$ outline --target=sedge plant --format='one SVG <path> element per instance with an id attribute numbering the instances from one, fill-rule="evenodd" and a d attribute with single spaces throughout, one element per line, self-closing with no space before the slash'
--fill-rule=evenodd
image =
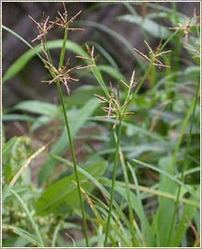
<path id="1" fill-rule="evenodd" d="M 32 40 L 33 42 L 39 40 L 41 43 L 43 53 L 45 57 L 42 59 L 45 67 L 49 72 L 51 76 L 51 80 L 43 81 L 49 84 L 57 84 L 57 89 L 58 95 L 62 108 L 67 135 L 67 139 L 69 142 L 71 156 L 73 164 L 78 193 L 83 224 L 82 229 L 83 227 L 83 232 L 85 239 L 86 246 L 88 246 L 87 224 L 85 212 L 83 202 L 81 189 L 81 185 L 79 179 L 77 165 L 77 161 L 74 144 L 72 139 L 70 127 L 68 118 L 65 107 L 63 93 L 61 85 L 62 83 L 66 88 L 67 94 L 70 94 L 70 90 L 69 85 L 70 81 L 77 81 L 79 80 L 71 76 L 73 70 L 85 68 L 80 66 L 73 67 L 69 67 L 69 59 L 65 60 L 66 51 L 66 47 L 68 40 L 68 31 L 80 31 L 84 29 L 69 27 L 81 12 L 79 12 L 69 19 L 65 5 L 64 6 L 64 13 L 60 13 L 58 10 L 58 17 L 52 22 L 49 17 L 44 18 L 40 23 L 36 21 L 30 16 L 30 19 L 37 25 L 38 33 L 35 39 Z M 47 44 L 47 36 L 49 31 L 54 27 L 58 27 L 64 30 L 63 42 L 60 54 L 58 66 L 54 66 L 52 58 L 49 50 Z"/>
<path id="2" fill-rule="evenodd" d="M 89 57 L 77 56 L 77 58 L 84 59 L 91 68 L 92 73 L 96 76 L 98 82 L 105 96 L 102 96 L 97 94 L 95 95 L 103 106 L 102 108 L 107 114 L 107 118 L 115 119 L 115 123 L 113 127 L 113 133 L 115 145 L 115 149 L 112 174 L 111 191 L 105 232 L 104 246 L 107 246 L 112 215 L 112 210 L 114 198 L 115 190 L 115 186 L 117 171 L 119 160 L 123 161 L 120 156 L 121 146 L 120 147 L 121 140 L 121 136 L 122 124 L 125 116 L 129 115 L 133 115 L 133 113 L 128 111 L 128 108 L 134 94 L 137 94 L 140 88 L 143 84 L 147 78 L 151 69 L 151 66 L 156 66 L 159 68 L 166 68 L 170 66 L 164 64 L 164 63 L 158 58 L 172 51 L 168 50 L 169 51 L 162 51 L 165 46 L 165 43 L 161 48 L 161 43 L 154 52 L 149 45 L 145 40 L 145 43 L 149 51 L 149 55 L 145 55 L 140 50 L 134 49 L 137 53 L 149 62 L 148 68 L 147 69 L 141 80 L 138 84 L 134 81 L 135 77 L 135 71 L 133 71 L 129 84 L 122 80 L 120 81 L 127 89 L 127 93 L 125 98 L 123 102 L 121 101 L 120 96 L 118 89 L 116 94 L 111 84 L 110 90 L 106 85 L 98 71 L 94 54 L 94 46 L 91 50 L 87 44 L 86 46 Z M 130 230 L 132 241 L 133 246 L 137 245 L 137 239 L 135 234 L 135 230 L 137 230 L 137 227 L 131 207 L 129 206 L 129 210 L 130 222 Z M 128 185 L 128 178 L 124 167 L 124 176 L 126 184 L 126 188 Z M 130 206 L 130 196 L 128 196 L 128 201 Z"/>
<path id="3" fill-rule="evenodd" d="M 69 82 L 78 82 L 78 79 L 72 76 L 72 71 L 84 68 L 83 66 L 70 67 L 70 60 L 65 60 L 66 54 L 66 46 L 68 42 L 68 31 L 78 31 L 83 30 L 78 28 L 72 28 L 71 24 L 81 12 L 78 12 L 73 18 L 68 19 L 66 10 L 64 6 L 64 14 L 58 13 L 58 17 L 52 22 L 49 17 L 44 18 L 40 23 L 36 22 L 32 17 L 30 17 L 37 26 L 39 32 L 36 38 L 33 39 L 33 42 L 40 41 L 44 55 L 42 59 L 45 67 L 51 75 L 51 79 L 44 81 L 49 84 L 56 84 L 63 113 L 67 136 L 69 142 L 72 161 L 72 165 L 74 169 L 83 222 L 83 231 L 87 246 L 89 245 L 88 241 L 86 220 L 82 197 L 82 194 L 98 219 L 105 229 L 104 247 L 108 245 L 109 238 L 113 246 L 117 244 L 116 238 L 113 237 L 113 232 L 109 232 L 113 227 L 112 220 L 114 219 L 116 227 L 119 228 L 120 218 L 114 218 L 113 208 L 116 209 L 115 198 L 116 184 L 116 177 L 119 164 L 122 165 L 125 184 L 125 190 L 126 188 L 129 216 L 129 229 L 132 246 L 139 246 L 141 242 L 144 247 L 148 242 L 144 240 L 144 236 L 140 236 L 141 232 L 138 231 L 138 226 L 136 223 L 132 208 L 130 190 L 132 186 L 129 181 L 130 181 L 127 170 L 133 171 L 130 165 L 122 152 L 121 145 L 121 141 L 123 122 L 127 115 L 132 115 L 133 113 L 128 111 L 133 95 L 137 93 L 148 77 L 153 66 L 165 68 L 169 67 L 159 60 L 159 57 L 169 52 L 169 51 L 162 52 L 163 49 L 173 36 L 179 32 L 182 28 L 176 28 L 174 33 L 167 39 L 163 45 L 158 47 L 154 52 L 146 41 L 145 43 L 149 51 L 148 56 L 135 49 L 135 51 L 147 61 L 149 62 L 146 72 L 137 85 L 134 81 L 135 73 L 133 73 L 129 84 L 122 82 L 127 91 L 123 98 L 120 98 L 119 91 L 115 91 L 112 86 L 108 88 L 100 76 L 98 68 L 95 63 L 93 46 L 91 52 L 88 46 L 86 47 L 91 57 L 87 58 L 76 56 L 87 60 L 87 63 L 96 77 L 104 93 L 104 96 L 96 95 L 103 106 L 103 109 L 107 114 L 106 120 L 112 118 L 114 123 L 113 132 L 115 148 L 112 175 L 112 181 L 108 181 L 111 188 L 111 195 L 109 195 L 109 203 L 108 208 L 104 202 L 106 212 L 103 212 L 103 216 L 107 217 L 106 226 L 104 221 L 99 213 L 96 209 L 96 205 L 92 201 L 91 197 L 82 187 L 77 172 L 80 168 L 77 164 L 77 160 L 73 141 L 72 140 L 71 131 L 67 114 L 65 108 L 62 88 L 61 85 L 64 85 L 68 94 L 70 94 Z M 58 65 L 54 65 L 48 48 L 47 37 L 49 31 L 54 27 L 58 27 L 64 31 L 64 37 L 59 59 Z M 174 229 L 176 225 L 174 221 L 177 220 L 180 198 L 181 186 L 180 184 L 178 191 L 177 197 L 175 201 L 175 209 L 173 213 L 173 225 L 169 230 L 168 243 L 170 245 Z M 193 101 L 184 123 L 181 136 L 174 152 L 173 161 L 176 161 L 177 152 L 178 152 L 187 123 L 196 106 L 196 99 Z M 60 226 L 57 226 L 54 232 L 52 246 L 55 246 L 56 239 Z M 184 181 L 184 167 L 180 179 Z M 187 38 L 186 28 L 182 30 Z M 120 229 L 119 237 L 124 237 Z M 127 238 L 123 242 L 127 244 Z M 188 141 L 190 147 L 191 140 Z M 139 185 L 135 183 L 136 187 Z"/>
<path id="4" fill-rule="evenodd" d="M 108 97 L 97 95 L 96 96 L 99 100 L 102 105 L 105 105 L 101 108 L 107 113 L 107 118 L 112 118 L 116 120 L 116 121 L 113 127 L 113 132 L 115 143 L 115 150 L 113 168 L 112 177 L 111 190 L 111 194 L 109 204 L 108 214 L 107 219 L 105 235 L 104 246 L 108 245 L 107 244 L 109 233 L 111 217 L 112 217 L 112 209 L 114 197 L 115 190 L 115 186 L 117 171 L 119 160 L 119 154 L 121 138 L 122 123 L 126 115 L 132 115 L 133 113 L 128 111 L 128 107 L 130 102 L 132 99 L 133 91 L 132 91 L 135 86 L 136 86 L 136 82 L 134 82 L 135 72 L 136 71 L 133 71 L 129 85 L 123 81 L 121 81 L 127 89 L 127 94 L 125 99 L 122 103 L 118 92 L 116 93 L 112 87 L 111 85 L 110 93 L 109 97 Z"/>
<path id="5" fill-rule="evenodd" d="M 77 17 L 82 12 L 79 12 L 68 20 L 66 9 L 64 5 L 64 13 L 62 14 L 58 12 L 59 16 L 54 21 L 50 21 L 49 17 L 45 18 L 39 23 L 37 22 L 31 17 L 30 18 L 37 26 L 39 33 L 32 41 L 34 42 L 38 40 L 41 42 L 42 50 L 45 56 L 42 60 L 46 69 L 48 70 L 52 78 L 43 82 L 50 84 L 56 84 L 57 86 L 58 95 L 62 108 L 67 135 L 67 138 L 69 142 L 71 155 L 74 168 L 82 216 L 83 224 L 83 231 L 87 247 L 88 245 L 88 241 L 86 217 L 82 197 L 82 190 L 78 175 L 77 160 L 73 141 L 72 140 L 68 117 L 65 108 L 64 99 L 61 84 L 65 86 L 68 95 L 71 93 L 69 85 L 71 81 L 76 82 L 79 80 L 71 75 L 73 71 L 89 67 L 99 83 L 104 93 L 104 96 L 96 95 L 100 102 L 103 106 L 103 110 L 107 113 L 107 118 L 115 119 L 115 123 L 113 127 L 113 133 L 115 144 L 115 149 L 112 174 L 111 191 L 108 210 L 105 233 L 104 246 L 107 246 L 112 216 L 112 212 L 115 190 L 115 186 L 118 164 L 119 164 L 121 147 L 120 145 L 121 139 L 122 124 L 124 119 L 127 115 L 132 115 L 133 113 L 128 111 L 129 105 L 133 97 L 133 94 L 138 92 L 140 88 L 147 78 L 152 65 L 165 68 L 168 67 L 157 58 L 171 51 L 166 51 L 162 52 L 162 48 L 158 47 L 156 52 L 153 51 L 146 41 L 144 42 L 149 50 L 149 56 L 145 55 L 141 52 L 135 49 L 135 51 L 145 59 L 150 62 L 147 70 L 139 84 L 134 81 L 135 75 L 135 71 L 133 71 L 129 84 L 123 81 L 120 82 L 127 88 L 127 93 L 125 99 L 121 101 L 119 91 L 116 93 L 112 86 L 108 89 L 100 74 L 95 61 L 94 52 L 94 46 L 91 50 L 87 44 L 86 46 L 89 57 L 76 56 L 78 58 L 86 60 L 88 66 L 80 66 L 70 67 L 68 58 L 65 62 L 66 47 L 68 40 L 68 31 L 80 31 L 84 29 L 70 27 L 70 25 Z M 54 66 L 47 44 L 47 36 L 49 31 L 56 26 L 64 30 L 63 44 L 60 52 L 60 56 L 58 66 Z M 130 226 L 130 230 L 132 241 L 132 245 L 134 246 L 138 244 L 135 232 L 137 230 L 137 226 L 130 203 L 130 196 L 127 196 L 130 207 L 129 210 Z M 124 167 L 124 176 L 127 188 L 129 183 L 127 174 Z"/>
<path id="6" fill-rule="evenodd" d="M 122 80 L 120 81 L 127 89 L 127 93 L 123 103 L 120 99 L 119 93 L 118 89 L 116 94 L 114 90 L 111 85 L 111 91 L 106 90 L 106 88 L 103 88 L 105 96 L 95 95 L 101 101 L 99 102 L 105 106 L 101 108 L 107 113 L 107 118 L 112 118 L 116 120 L 116 121 L 113 127 L 113 132 L 115 144 L 115 149 L 113 169 L 112 175 L 111 192 L 107 220 L 105 233 L 104 246 L 107 246 L 108 238 L 109 237 L 110 223 L 112 215 L 112 209 L 115 191 L 115 185 L 118 165 L 120 160 L 122 165 L 124 164 L 123 161 L 122 154 L 120 153 L 121 149 L 121 135 L 122 125 L 124 118 L 128 115 L 133 115 L 133 112 L 128 111 L 129 105 L 132 99 L 134 94 L 137 94 L 140 88 L 143 84 L 147 78 L 152 66 L 156 66 L 159 68 L 165 68 L 169 67 L 157 58 L 172 51 L 169 50 L 167 51 L 162 51 L 160 44 L 155 52 L 154 52 L 147 42 L 145 41 L 146 45 L 149 50 L 149 54 L 148 56 L 139 51 L 140 50 L 135 49 L 136 52 L 149 62 L 149 66 L 141 80 L 138 84 L 134 81 L 135 77 L 135 71 L 133 71 L 129 84 L 128 84 Z M 135 246 L 137 245 L 137 240 L 135 232 L 137 229 L 137 225 L 135 221 L 131 205 L 130 195 L 127 196 L 129 207 L 130 230 L 132 241 L 132 245 Z M 124 173 L 124 177 L 126 185 L 126 188 L 128 188 L 128 177 L 126 172 L 125 167 L 123 167 Z"/>

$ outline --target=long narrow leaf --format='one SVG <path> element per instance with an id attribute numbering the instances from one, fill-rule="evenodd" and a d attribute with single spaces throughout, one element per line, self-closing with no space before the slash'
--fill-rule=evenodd
<path id="1" fill-rule="evenodd" d="M 95 99 L 90 99 L 81 109 L 75 112 L 74 111 L 74 115 L 68 115 L 70 120 L 70 127 L 73 140 L 81 127 L 82 127 L 98 106 L 98 101 Z M 42 168 L 39 175 L 39 183 L 41 184 L 45 182 L 51 173 L 53 173 L 55 166 L 57 161 L 52 158 L 48 157 L 48 158 L 44 165 L 42 165 Z M 51 150 L 51 154 L 63 155 L 68 145 L 68 143 L 66 137 L 66 132 L 65 128 L 59 139 L 53 146 Z"/>

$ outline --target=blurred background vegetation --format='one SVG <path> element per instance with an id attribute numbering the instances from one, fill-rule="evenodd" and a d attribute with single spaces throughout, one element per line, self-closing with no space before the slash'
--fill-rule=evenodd
<path id="1" fill-rule="evenodd" d="M 189 17 L 192 17 L 195 9 L 197 15 L 199 15 L 199 3 L 195 2 L 177 3 L 149 3 L 143 2 L 130 4 L 134 7 L 136 18 L 133 23 L 125 22 L 118 20 L 119 16 L 125 15 L 130 13 L 128 5 L 120 3 L 109 3 L 78 2 L 76 3 L 67 3 L 69 16 L 70 16 L 82 9 L 82 14 L 79 19 L 85 21 L 83 24 L 81 20 L 80 26 L 85 28 L 85 32 L 75 32 L 71 33 L 70 39 L 80 44 L 90 41 L 96 43 L 99 47 L 97 53 L 100 53 L 99 48 L 104 48 L 111 56 L 121 72 L 128 78 L 131 76 L 131 68 L 138 67 L 136 56 L 131 50 L 133 46 L 141 51 L 148 52 L 143 40 L 147 39 L 152 46 L 157 46 L 161 35 L 158 35 L 158 27 L 151 22 L 146 23 L 143 28 L 138 16 L 148 18 L 155 22 L 169 27 L 170 23 L 169 19 L 173 18 L 171 12 L 164 13 L 160 6 L 167 8 L 173 8 Z M 33 58 L 17 76 L 4 87 L 4 106 L 11 106 L 19 101 L 32 98 L 36 99 L 53 101 L 55 93 L 54 87 L 52 88 L 38 81 L 44 77 L 45 71 L 39 62 L 39 58 Z M 35 20 L 39 20 L 43 14 L 48 15 L 52 17 L 56 14 L 57 10 L 61 11 L 63 7 L 61 3 L 25 3 L 16 2 L 14 3 L 9 3 L 3 2 L 3 13 L 2 20 L 3 24 L 21 35 L 26 40 L 30 42 L 35 37 L 36 31 L 32 22 L 28 17 L 30 14 Z M 20 41 L 7 32 L 3 31 L 3 73 L 10 66 L 13 61 L 26 51 L 26 46 Z M 58 39 L 58 32 L 50 32 L 50 40 Z M 123 38 L 126 42 L 122 42 L 114 36 L 112 31 Z M 89 82 L 89 79 L 82 79 L 81 85 Z M 103 59 L 101 55 L 98 62 L 102 65 Z M 59 52 L 55 51 L 55 57 Z M 93 23 L 87 23 L 88 21 Z M 181 54 L 184 54 L 182 50 Z"/>
<path id="2" fill-rule="evenodd" d="M 200 165 L 199 146 L 199 102 L 200 50 L 198 18 L 199 14 L 199 2 L 178 2 L 154 3 L 150 2 L 114 3 L 73 2 L 65 4 L 70 17 L 82 9 L 82 14 L 73 25 L 85 28 L 84 32 L 72 32 L 68 38 L 78 45 L 76 53 L 85 48 L 85 43 L 94 46 L 97 64 L 107 86 L 111 82 L 113 86 L 119 85 L 121 96 L 125 97 L 126 91 L 119 83 L 121 79 L 128 82 L 135 68 L 137 82 L 144 80 L 143 86 L 130 104 L 130 111 L 134 112 L 135 116 L 128 116 L 123 124 L 121 146 L 126 164 L 132 202 L 132 208 L 137 225 L 135 246 L 199 246 L 200 235 L 199 216 L 199 177 Z M 23 246 L 42 245 L 51 246 L 84 245 L 80 226 L 81 218 L 73 182 L 74 176 L 71 168 L 70 153 L 65 150 L 66 146 L 63 120 L 60 106 L 57 99 L 55 86 L 40 82 L 49 76 L 37 56 L 26 57 L 27 46 L 9 31 L 3 28 L 3 74 L 4 78 L 3 91 L 3 131 L 4 147 L 3 154 L 4 188 L 3 192 L 4 208 L 3 218 L 4 230 L 3 246 Z M 110 184 L 115 146 L 112 131 L 113 120 L 109 119 L 102 120 L 103 113 L 93 95 L 101 92 L 94 77 L 89 70 L 77 71 L 76 75 L 81 81 L 71 84 L 72 94 L 65 97 L 65 105 L 70 115 L 70 121 L 80 167 L 80 173 L 83 184 L 90 242 L 90 246 L 103 246 L 103 241 Z M 30 43 L 36 35 L 36 29 L 28 15 L 39 21 L 44 13 L 52 18 L 63 9 L 62 3 L 29 2 L 3 2 L 3 25 L 11 29 Z M 130 221 L 124 170 L 124 162 L 120 160 L 120 165 L 117 175 L 117 181 L 113 219 L 109 245 L 118 246 L 132 246 L 130 230 Z M 134 47 L 145 54 L 149 52 L 144 40 L 155 50 L 161 44 L 166 44 L 164 49 L 172 52 L 162 57 L 162 61 L 171 67 L 165 68 L 151 67 L 147 74 L 149 62 L 136 53 Z M 62 38 L 60 31 L 50 32 L 48 38 L 52 41 Z M 68 52 L 72 65 L 79 64 L 73 50 Z M 66 189 L 67 183 L 71 191 L 57 201 L 57 196 Z M 52 49 L 53 61 L 58 61 L 59 49 Z M 39 151 L 43 145 L 47 145 L 46 149 Z"/>

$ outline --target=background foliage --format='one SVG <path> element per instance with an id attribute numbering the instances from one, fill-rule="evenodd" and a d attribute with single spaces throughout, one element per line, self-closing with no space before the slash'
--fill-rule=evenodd
<path id="1" fill-rule="evenodd" d="M 110 246 L 160 246 L 199 246 L 200 241 L 199 212 L 200 173 L 199 160 L 199 102 L 200 50 L 198 18 L 192 12 L 189 17 L 180 11 L 184 7 L 179 3 L 166 4 L 150 3 L 116 3 L 74 3 L 66 6 L 69 12 L 80 8 L 85 10 L 79 21 L 75 24 L 86 28 L 86 35 L 73 35 L 67 45 L 67 49 L 73 64 L 80 63 L 78 59 L 73 59 L 75 55 L 86 56 L 85 43 L 95 46 L 95 53 L 98 57 L 96 71 L 86 70 L 78 71 L 76 77 L 80 78 L 80 83 L 73 85 L 72 95 L 65 97 L 65 107 L 68 113 L 72 135 L 76 146 L 76 153 L 79 160 L 78 168 L 87 219 L 90 246 L 103 246 L 111 183 L 115 146 L 113 131 L 114 120 L 106 117 L 94 95 L 103 93 L 97 81 L 103 80 L 109 88 L 111 83 L 118 90 L 122 99 L 128 94 L 120 80 L 129 81 L 131 73 L 135 69 L 137 82 L 145 82 L 139 93 L 134 95 L 129 108 L 135 114 L 126 117 L 122 125 L 121 149 L 118 168 L 109 241 Z M 30 46 L 32 37 L 25 41 L 21 33 L 9 28 L 9 24 L 4 13 L 3 40 L 4 57 L 3 92 L 4 96 L 3 129 L 3 246 L 84 246 L 84 241 L 81 231 L 81 216 L 76 188 L 75 177 L 66 139 L 61 106 L 57 102 L 54 85 L 49 86 L 39 80 L 49 77 L 37 56 L 42 50 L 37 44 L 34 50 Z M 171 67 L 159 69 L 140 56 L 133 47 L 149 55 L 144 39 L 148 42 L 154 51 L 160 43 L 165 45 L 165 50 L 171 49 L 171 53 L 163 55 L 162 62 Z M 8 57 L 16 47 L 6 50 L 8 34 L 25 48 L 10 64 Z M 52 34 L 48 45 L 56 60 L 62 44 L 59 34 Z M 27 88 L 30 92 L 25 98 L 12 98 L 15 83 L 22 97 Z M 19 8 L 30 7 L 31 3 L 18 3 Z M 10 7 L 13 3 L 3 3 L 3 11 Z M 131 42 L 135 36 L 138 46 Z M 25 23 L 28 26 L 29 20 L 26 16 Z M 97 20 L 104 20 L 103 12 L 107 22 Z"/>

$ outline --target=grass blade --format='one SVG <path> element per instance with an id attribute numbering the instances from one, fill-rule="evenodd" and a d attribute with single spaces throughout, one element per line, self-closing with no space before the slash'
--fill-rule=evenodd
<path id="1" fill-rule="evenodd" d="M 44 247 L 44 243 L 41 235 L 39 231 L 39 229 L 33 218 L 31 213 L 28 209 L 26 205 L 20 196 L 12 189 L 10 190 L 13 195 L 14 195 L 21 205 L 27 215 L 34 230 L 38 239 L 38 244 L 42 246 L 43 247 Z"/>

